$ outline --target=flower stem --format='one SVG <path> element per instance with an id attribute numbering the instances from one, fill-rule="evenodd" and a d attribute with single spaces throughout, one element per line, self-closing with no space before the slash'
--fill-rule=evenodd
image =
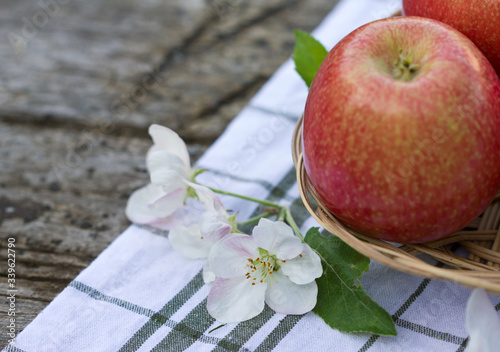
<path id="1" fill-rule="evenodd" d="M 242 195 L 213 188 L 209 187 L 209 189 L 216 193 L 220 194 L 234 197 L 242 199 L 261 204 L 267 206 L 273 207 L 279 209 L 283 208 L 283 206 L 275 202 L 268 201 Z"/>
<path id="2" fill-rule="evenodd" d="M 304 242 L 304 238 L 292 215 L 289 207 L 278 204 L 279 203 L 259 199 L 221 190 L 209 187 L 213 192 L 220 194 L 234 197 L 242 199 L 260 204 L 278 209 L 280 211 L 279 220 L 285 220 L 293 230 L 296 235 Z M 261 218 L 270 213 L 268 212 L 261 215 L 250 219 L 238 224 L 243 225 L 257 221 Z"/>
<path id="3" fill-rule="evenodd" d="M 207 171 L 207 169 L 196 169 L 192 170 L 192 173 L 190 178 L 191 182 L 196 182 L 195 179 L 197 176 Z"/>
<path id="4" fill-rule="evenodd" d="M 266 218 L 275 215 L 275 214 L 269 212 L 265 212 L 265 213 L 259 215 L 252 218 L 248 219 L 244 221 L 238 222 L 237 223 L 238 226 L 244 226 L 252 224 L 257 222 L 262 218 Z"/>
<path id="5" fill-rule="evenodd" d="M 300 231 L 300 230 L 295 221 L 291 213 L 290 208 L 287 207 L 286 210 L 285 215 L 285 219 L 286 221 L 293 230 L 296 235 L 300 238 L 302 242 L 304 242 L 304 238 Z"/>
<path id="6" fill-rule="evenodd" d="M 285 220 L 286 212 L 286 208 L 284 207 L 282 208 L 281 208 L 279 216 L 278 221 L 283 221 Z"/>

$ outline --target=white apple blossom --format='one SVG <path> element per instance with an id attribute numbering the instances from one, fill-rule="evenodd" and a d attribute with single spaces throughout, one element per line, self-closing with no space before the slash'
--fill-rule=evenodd
<path id="1" fill-rule="evenodd" d="M 169 234 L 170 242 L 175 250 L 187 257 L 195 259 L 207 258 L 213 245 L 223 237 L 233 231 L 237 231 L 236 224 L 236 215 L 229 216 L 217 195 L 208 188 L 196 184 L 188 183 L 196 191 L 198 199 L 204 206 L 206 211 L 199 218 L 199 222 L 188 227 L 182 225 L 172 229 Z M 212 283 L 216 277 L 207 262 L 203 269 L 203 279 L 206 284 Z"/>
<path id="2" fill-rule="evenodd" d="M 236 231 L 235 222 L 235 217 L 228 215 L 217 195 L 208 188 L 192 183 L 188 183 L 191 188 L 196 191 L 199 200 L 204 206 L 206 211 L 201 216 L 199 222 L 188 227 L 184 226 L 179 226 L 171 230 L 169 234 L 170 241 L 175 250 L 188 257 L 193 258 L 207 258 L 213 245 L 224 236 L 230 233 L 234 227 Z M 207 268 L 207 275 L 209 269 Z"/>
<path id="3" fill-rule="evenodd" d="M 197 191 L 199 199 L 206 205 L 206 211 L 201 215 L 200 222 L 200 233 L 205 238 L 210 238 L 214 240 L 218 240 L 233 231 L 233 232 L 238 231 L 235 224 L 236 220 L 236 215 L 231 216 L 228 214 L 219 198 L 211 191 L 208 189 L 200 190 Z"/>
<path id="4" fill-rule="evenodd" d="M 153 140 L 154 144 L 150 149 L 147 156 L 146 161 L 152 184 L 160 186 L 167 195 L 175 191 L 186 194 L 188 186 L 184 181 L 190 181 L 191 167 L 187 148 L 183 140 L 173 131 L 163 126 L 157 125 L 151 125 L 149 128 L 149 133 Z"/>
<path id="5" fill-rule="evenodd" d="M 213 284 L 208 297 L 207 308 L 210 314 L 221 323 L 237 322 L 253 318 L 263 311 L 265 302 L 276 312 L 287 314 L 303 314 L 311 310 L 316 305 L 317 293 L 317 287 L 315 279 L 322 275 L 321 261 L 318 255 L 308 246 L 295 237 L 291 228 L 281 221 L 274 222 L 263 218 L 253 230 L 253 236 L 238 234 L 227 234 L 213 246 L 209 256 L 208 265 L 217 278 Z"/>
<path id="6" fill-rule="evenodd" d="M 176 251 L 189 258 L 198 259 L 207 258 L 213 244 L 207 241 L 203 241 L 199 228 L 199 224 L 193 224 L 189 226 L 178 226 L 169 231 L 169 239 L 172 246 Z"/>
<path id="7" fill-rule="evenodd" d="M 207 211 L 201 215 L 199 228 L 202 240 L 210 246 L 210 249 L 220 239 L 232 232 L 237 232 L 236 221 L 236 215 L 230 216 L 229 215 L 224 208 L 220 207 L 220 208 Z M 211 269 L 207 261 L 203 271 L 203 278 L 205 283 L 208 284 L 212 283 L 216 278 L 215 274 Z M 209 252 L 208 252 L 206 257 L 208 257 Z"/>
<path id="8" fill-rule="evenodd" d="M 199 219 L 203 206 L 192 198 L 186 200 L 186 204 L 178 207 L 178 203 L 171 199 L 177 195 L 173 194 L 167 195 L 162 191 L 161 187 L 149 183 L 149 184 L 133 192 L 128 200 L 126 210 L 126 214 L 130 221 L 139 224 L 147 224 L 153 227 L 168 230 L 180 225 L 189 223 L 189 219 Z"/>
<path id="9" fill-rule="evenodd" d="M 497 352 L 500 348 L 500 323 L 499 318 L 494 306 L 492 304 L 483 288 L 476 288 L 471 295 L 468 302 L 466 310 L 466 327 L 469 334 L 469 339 L 465 352 Z"/>
<path id="10" fill-rule="evenodd" d="M 159 125 L 151 125 L 149 131 L 154 143 L 148 152 L 146 160 L 147 167 L 150 174 L 151 183 L 137 190 L 130 196 L 126 208 L 126 215 L 133 222 L 140 224 L 146 224 L 164 229 L 170 229 L 178 225 L 183 213 L 190 210 L 183 209 L 187 197 L 198 197 L 198 191 L 203 191 L 208 188 L 190 183 L 195 172 L 191 168 L 187 148 L 183 140 L 174 131 Z"/>

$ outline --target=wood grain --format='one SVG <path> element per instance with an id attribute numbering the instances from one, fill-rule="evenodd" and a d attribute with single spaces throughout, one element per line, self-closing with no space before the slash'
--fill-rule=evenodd
<path id="1" fill-rule="evenodd" d="M 7 293 L 7 238 L 16 237 L 17 332 L 21 331 L 58 293 L 130 224 L 124 216 L 124 206 L 130 193 L 148 181 L 143 157 L 151 144 L 146 128 L 152 123 L 160 123 L 178 131 L 187 142 L 193 162 L 199 157 L 269 77 L 293 53 L 293 29 L 313 30 L 337 1 L 233 0 L 108 0 L 98 1 L 48 0 L 37 2 L 5 0 L 0 5 L 0 80 L 0 262 L 2 296 Z M 2 327 L 7 321 L 8 301 L 2 300 L 0 311 Z M 0 337 L 0 348 L 6 345 L 9 337 L 3 332 Z"/>

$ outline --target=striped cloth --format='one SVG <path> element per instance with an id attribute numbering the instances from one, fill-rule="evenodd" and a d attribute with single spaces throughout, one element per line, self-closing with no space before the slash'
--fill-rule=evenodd
<path id="1" fill-rule="evenodd" d="M 464 351 L 467 335 L 465 328 L 465 306 L 471 291 L 452 283 L 426 279 L 401 273 L 373 262 L 361 281 L 368 293 L 392 315 L 398 330 L 398 337 L 384 337 L 368 334 L 344 334 L 330 328 L 314 313 L 298 316 L 278 314 L 267 308 L 256 318 L 237 324 L 229 324 L 215 330 L 219 325 L 206 311 L 206 302 L 209 289 L 202 281 L 203 261 L 186 259 L 172 249 L 167 233 L 142 226 L 133 225 L 120 236 L 18 335 L 14 344 L 8 345 L 3 351 L 13 352 L 76 351 L 197 351 L 259 351 L 359 351 Z M 293 128 L 303 110 L 307 89 L 288 60 L 229 126 L 227 130 L 206 153 L 196 166 L 209 169 L 198 180 L 214 187 L 290 205 L 300 227 L 305 231 L 316 224 L 301 205 L 291 158 L 290 145 Z M 342 0 L 313 34 L 329 48 L 355 28 L 365 23 L 388 16 L 399 9 L 400 1 L 376 0 Z M 222 198 L 226 208 L 238 211 L 242 220 L 259 211 L 253 203 L 230 198 Z M 496 308 L 500 309 L 500 297 L 491 296 Z"/>

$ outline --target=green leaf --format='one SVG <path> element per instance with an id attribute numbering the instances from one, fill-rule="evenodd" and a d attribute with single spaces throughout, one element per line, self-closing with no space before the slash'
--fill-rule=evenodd
<path id="1" fill-rule="evenodd" d="M 309 87 L 321 64 L 328 53 L 321 43 L 320 43 L 309 34 L 303 31 L 296 30 L 294 31 L 296 42 L 293 56 L 296 70 Z"/>
<path id="2" fill-rule="evenodd" d="M 306 233 L 305 242 L 318 253 L 322 261 L 323 269 L 323 275 L 316 280 L 318 287 L 318 299 L 317 304 L 313 311 L 317 314 L 331 327 L 347 333 L 362 332 L 368 332 L 380 335 L 396 335 L 397 333 L 394 323 L 390 315 L 366 293 L 359 281 L 363 273 L 369 269 L 369 259 L 356 251 L 335 236 L 322 237 L 317 228 L 312 228 Z"/>

